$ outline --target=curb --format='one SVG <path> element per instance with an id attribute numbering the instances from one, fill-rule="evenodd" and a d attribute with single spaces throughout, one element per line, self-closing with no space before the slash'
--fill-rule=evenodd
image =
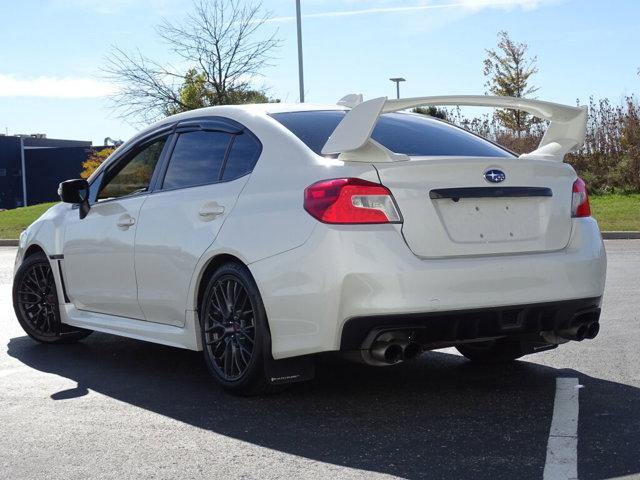
<path id="1" fill-rule="evenodd" d="M 602 239 L 640 239 L 640 231 L 606 231 L 602 233 Z"/>
<path id="2" fill-rule="evenodd" d="M 0 246 L 17 246 L 19 245 L 19 241 L 16 239 L 0 239 Z"/>

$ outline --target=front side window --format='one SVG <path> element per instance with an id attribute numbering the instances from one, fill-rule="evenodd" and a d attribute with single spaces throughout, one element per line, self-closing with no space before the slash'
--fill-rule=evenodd
<path id="1" fill-rule="evenodd" d="M 154 170 L 159 159 L 167 139 L 167 137 L 162 137 L 145 146 L 131 157 L 129 161 L 124 161 L 115 168 L 106 172 L 103 178 L 102 184 L 97 196 L 98 201 L 146 192 L 149 187 Z"/>
<path id="2" fill-rule="evenodd" d="M 192 131 L 180 134 L 176 142 L 165 176 L 162 188 L 169 189 L 184 188 L 218 182 L 226 153 L 232 135 L 224 132 L 208 131 Z"/>
<path id="3" fill-rule="evenodd" d="M 370 137 L 393 152 L 413 156 L 464 156 L 487 157 L 513 157 L 510 152 L 476 135 L 442 121 L 424 116 L 402 113 L 388 113 L 380 116 Z M 328 111 L 309 111 L 276 113 L 271 115 L 299 138 L 315 153 L 320 154 L 325 143 L 347 112 L 338 109 Z"/>

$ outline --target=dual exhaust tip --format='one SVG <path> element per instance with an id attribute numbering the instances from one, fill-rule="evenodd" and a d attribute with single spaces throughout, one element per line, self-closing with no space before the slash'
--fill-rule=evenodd
<path id="1" fill-rule="evenodd" d="M 422 352 L 422 346 L 416 342 L 398 341 L 376 341 L 373 345 L 370 350 L 371 357 L 380 362 L 388 364 L 395 364 L 404 361 L 412 360 L 419 356 Z"/>
<path id="2" fill-rule="evenodd" d="M 542 336 L 548 341 L 556 344 L 568 341 L 582 341 L 586 339 L 594 339 L 598 334 L 600 329 L 600 325 L 598 321 L 593 321 L 591 322 L 584 323 L 565 329 L 559 330 L 552 332 L 543 332 Z"/>
<path id="3" fill-rule="evenodd" d="M 390 365 L 412 360 L 418 357 L 423 351 L 422 347 L 419 343 L 412 341 L 391 339 L 386 341 L 380 338 L 374 342 L 369 351 L 371 358 L 378 362 Z M 598 334 L 600 330 L 600 325 L 598 321 L 591 321 L 593 322 L 584 323 L 569 328 L 547 333 L 554 337 L 549 339 L 553 343 L 560 343 L 564 340 L 582 341 L 586 339 L 594 339 Z"/>
<path id="4" fill-rule="evenodd" d="M 582 324 L 563 331 L 559 332 L 560 336 L 561 336 L 570 340 L 581 341 L 585 339 L 594 339 L 598 335 L 600 328 L 599 322 L 595 321 L 594 322 Z"/>

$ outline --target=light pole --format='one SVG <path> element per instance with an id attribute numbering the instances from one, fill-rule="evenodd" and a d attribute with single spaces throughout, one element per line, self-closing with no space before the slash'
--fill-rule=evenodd
<path id="1" fill-rule="evenodd" d="M 300 0 L 296 0 L 296 9 L 297 31 L 298 55 L 299 79 L 299 95 L 300 103 L 304 103 L 304 89 L 303 66 L 302 39 L 301 22 L 301 13 Z"/>
<path id="2" fill-rule="evenodd" d="M 396 77 L 394 78 L 390 78 L 389 80 L 396 83 L 397 100 L 398 99 L 400 98 L 400 89 L 399 85 L 401 81 L 402 82 L 406 81 L 406 79 L 401 77 Z"/>

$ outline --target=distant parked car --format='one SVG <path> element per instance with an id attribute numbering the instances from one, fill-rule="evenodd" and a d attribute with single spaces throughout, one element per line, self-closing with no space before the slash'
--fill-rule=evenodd
<path id="1" fill-rule="evenodd" d="M 539 101 L 500 97 L 466 96 L 362 101 L 361 95 L 348 95 L 336 105 L 274 104 L 212 107 L 168 117 L 127 141 L 87 180 L 71 180 L 60 184 L 61 203 L 51 208 L 21 235 L 12 297 L 18 319 L 29 336 L 44 343 L 76 342 L 94 330 L 200 351 L 215 381 L 226 389 L 245 394 L 267 391 L 273 385 L 312 378 L 314 354 L 333 351 L 372 365 L 389 365 L 414 359 L 424 351 L 452 346 L 473 361 L 508 361 L 573 340 L 596 337 L 607 262 L 597 223 L 591 216 L 586 186 L 562 157 L 584 141 L 586 110 Z M 417 106 L 457 104 L 521 109 L 551 122 L 538 150 L 521 156 L 445 122 L 402 111 Z"/>

